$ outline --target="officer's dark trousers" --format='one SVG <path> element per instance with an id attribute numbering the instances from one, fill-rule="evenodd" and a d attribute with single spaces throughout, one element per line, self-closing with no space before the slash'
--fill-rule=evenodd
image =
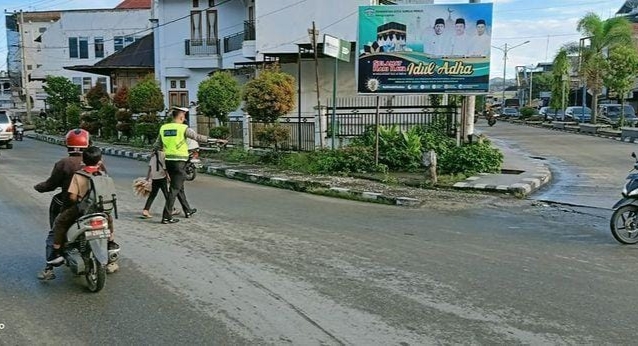
<path id="1" fill-rule="evenodd" d="M 163 219 L 172 219 L 172 213 L 176 199 L 178 199 L 181 204 L 185 214 L 191 211 L 191 209 L 188 203 L 184 192 L 185 172 L 185 161 L 178 161 L 166 160 L 166 168 L 167 172 L 170 177 L 170 189 L 168 199 L 167 199 L 163 213 Z"/>

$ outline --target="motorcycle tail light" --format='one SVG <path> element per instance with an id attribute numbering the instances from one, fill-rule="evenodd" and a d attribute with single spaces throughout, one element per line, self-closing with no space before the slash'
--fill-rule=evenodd
<path id="1" fill-rule="evenodd" d="M 92 229 L 100 229 L 104 227 L 104 220 L 101 218 L 96 218 L 90 220 L 89 224 Z"/>

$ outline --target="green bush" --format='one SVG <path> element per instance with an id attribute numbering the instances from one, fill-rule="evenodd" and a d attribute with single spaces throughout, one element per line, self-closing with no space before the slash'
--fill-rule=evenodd
<path id="1" fill-rule="evenodd" d="M 423 131 L 419 127 L 414 127 L 407 131 L 401 131 L 397 125 L 393 125 L 389 127 L 380 126 L 379 131 L 379 163 L 385 165 L 392 170 L 413 170 L 419 168 L 423 149 L 422 140 Z M 354 146 L 362 146 L 374 148 L 375 142 L 375 126 L 369 126 L 361 137 L 354 141 Z"/>
<path id="2" fill-rule="evenodd" d="M 258 141 L 267 146 L 272 146 L 275 151 L 276 151 L 281 147 L 281 143 L 284 142 L 290 138 L 290 129 L 278 124 L 274 124 L 272 125 L 268 125 L 261 128 L 257 129 L 255 134 Z"/>
<path id="3" fill-rule="evenodd" d="M 519 111 L 521 120 L 522 119 L 524 119 L 529 118 L 533 116 L 538 114 L 537 110 L 535 108 L 527 107 L 521 107 Z"/>
<path id="4" fill-rule="evenodd" d="M 323 149 L 309 153 L 295 153 L 284 156 L 279 164 L 285 168 L 298 171 L 315 174 L 346 173 L 361 173 L 378 171 L 374 164 L 374 151 L 371 147 L 353 145 L 335 150 Z"/>
<path id="5" fill-rule="evenodd" d="M 71 104 L 67 106 L 66 111 L 66 118 L 69 129 L 72 129 L 77 128 L 80 126 L 81 114 L 81 108 L 76 104 Z"/>
<path id="6" fill-rule="evenodd" d="M 210 129 L 209 133 L 209 137 L 213 138 L 222 139 L 226 139 L 230 137 L 230 131 L 229 127 L 225 126 L 218 126 Z"/>
<path id="7" fill-rule="evenodd" d="M 497 149 L 492 147 L 488 140 L 484 140 L 483 142 L 468 144 L 458 147 L 455 146 L 438 157 L 438 169 L 441 174 L 457 174 L 462 173 L 466 175 L 477 173 L 494 173 L 500 171 L 503 160 L 503 154 Z"/>

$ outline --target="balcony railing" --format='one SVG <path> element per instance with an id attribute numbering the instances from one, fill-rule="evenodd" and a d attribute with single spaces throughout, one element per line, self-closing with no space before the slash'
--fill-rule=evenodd
<path id="1" fill-rule="evenodd" d="M 220 39 L 189 39 L 185 40 L 185 54 L 190 56 L 191 55 L 201 55 L 205 56 L 212 55 L 217 55 L 220 53 L 219 44 Z"/>
<path id="2" fill-rule="evenodd" d="M 226 53 L 242 49 L 242 43 L 244 40 L 244 32 L 240 32 L 223 38 L 224 46 L 224 53 Z"/>
<path id="3" fill-rule="evenodd" d="M 246 20 L 248 21 L 244 21 L 244 30 L 243 34 L 244 36 L 243 40 L 246 41 L 251 41 L 255 40 L 255 21 L 253 20 Z"/>

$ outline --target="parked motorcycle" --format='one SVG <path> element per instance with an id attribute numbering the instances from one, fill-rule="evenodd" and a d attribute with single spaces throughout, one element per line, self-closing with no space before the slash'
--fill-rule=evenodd
<path id="1" fill-rule="evenodd" d="M 103 213 L 94 213 L 80 217 L 77 221 L 74 226 L 70 228 L 67 234 L 68 241 L 63 252 L 65 263 L 75 275 L 84 275 L 90 292 L 98 292 L 104 288 L 107 274 L 106 268 L 107 264 L 117 262 L 119 250 L 108 250 L 108 241 L 110 234 L 107 215 Z"/>
<path id="2" fill-rule="evenodd" d="M 611 232 L 614 238 L 619 242 L 625 244 L 634 244 L 638 243 L 638 173 L 634 172 L 638 170 L 638 159 L 635 153 L 632 152 L 632 156 L 635 160 L 634 166 L 627 177 L 627 181 L 623 189 L 622 194 L 623 198 L 612 207 L 614 211 L 611 217 L 610 224 Z"/>
<path id="3" fill-rule="evenodd" d="M 185 166 L 186 180 L 191 181 L 195 179 L 197 172 L 197 170 L 203 167 L 203 165 L 199 156 L 199 144 L 195 140 L 188 139 L 188 143 L 189 157 L 187 161 Z"/>

